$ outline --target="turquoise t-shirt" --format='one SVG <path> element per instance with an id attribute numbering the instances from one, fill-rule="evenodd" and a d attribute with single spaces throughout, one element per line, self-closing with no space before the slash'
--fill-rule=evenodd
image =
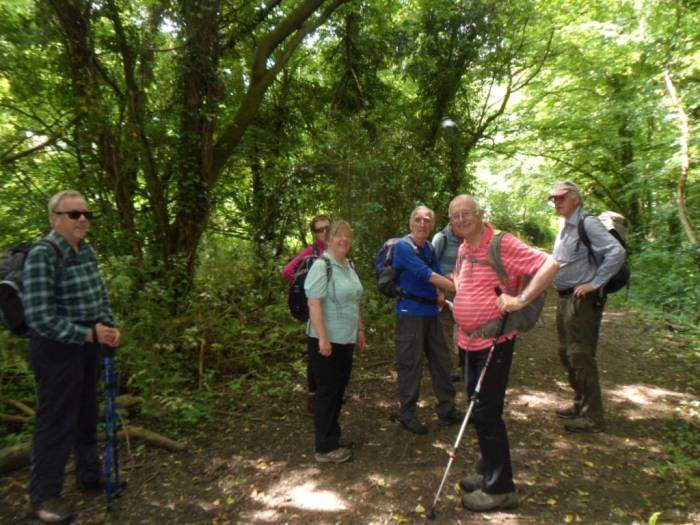
<path id="1" fill-rule="evenodd" d="M 327 252 L 322 257 L 327 257 L 331 262 L 332 271 L 330 280 L 327 280 L 326 262 L 320 258 L 315 261 L 307 275 L 304 286 L 307 299 L 322 299 L 324 318 L 326 329 L 330 342 L 341 344 L 356 344 L 358 330 L 360 302 L 363 292 L 363 288 L 359 278 L 351 265 L 346 269 Z M 307 324 L 307 336 L 319 338 L 310 320 Z"/>

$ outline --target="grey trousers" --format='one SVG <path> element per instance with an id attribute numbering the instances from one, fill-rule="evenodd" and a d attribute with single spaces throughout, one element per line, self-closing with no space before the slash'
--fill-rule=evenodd
<path id="1" fill-rule="evenodd" d="M 590 293 L 582 298 L 578 298 L 571 294 L 559 298 L 557 312 L 557 328 L 559 340 L 559 357 L 568 375 L 569 383 L 575 394 L 574 402 L 578 406 L 580 415 L 588 417 L 598 424 L 602 424 L 604 420 L 602 398 L 596 357 L 599 334 L 604 305 L 599 303 L 596 293 Z"/>
<path id="2" fill-rule="evenodd" d="M 454 407 L 455 388 L 451 381 L 452 370 L 450 352 L 445 342 L 440 322 L 437 316 L 428 317 L 398 316 L 395 331 L 395 352 L 400 403 L 399 420 L 408 421 L 416 417 L 416 404 L 419 398 L 423 359 L 424 354 L 427 359 L 434 392 L 438 402 L 436 409 L 437 415 L 444 418 Z"/>

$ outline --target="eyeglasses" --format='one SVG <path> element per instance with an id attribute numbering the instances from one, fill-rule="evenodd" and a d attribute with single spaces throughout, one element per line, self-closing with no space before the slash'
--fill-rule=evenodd
<path id="1" fill-rule="evenodd" d="M 67 215 L 70 219 L 74 220 L 78 220 L 83 215 L 87 220 L 91 220 L 94 216 L 94 212 L 88 211 L 71 210 L 69 211 L 54 211 L 53 213 L 60 215 Z"/>
<path id="2" fill-rule="evenodd" d="M 549 199 L 551 201 L 557 203 L 555 202 L 560 202 L 565 200 L 568 196 L 568 192 L 564 194 L 557 196 L 550 196 Z"/>
<path id="3" fill-rule="evenodd" d="M 466 211 L 460 211 L 455 213 L 450 216 L 451 219 L 455 221 L 458 220 L 463 220 L 467 218 L 475 216 L 479 214 L 479 211 L 475 210 L 468 210 Z"/>
<path id="4" fill-rule="evenodd" d="M 314 229 L 313 232 L 317 233 L 328 232 L 330 228 L 330 226 L 325 226 L 323 227 Z"/>

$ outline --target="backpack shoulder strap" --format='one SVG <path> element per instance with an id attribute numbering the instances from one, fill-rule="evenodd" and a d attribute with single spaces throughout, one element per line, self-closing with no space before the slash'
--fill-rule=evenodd
<path id="1" fill-rule="evenodd" d="M 65 254 L 59 245 L 55 242 L 47 238 L 43 238 L 35 244 L 49 246 L 53 252 L 55 257 L 55 282 L 58 283 L 63 275 L 63 270 L 65 258 Z"/>
<path id="2" fill-rule="evenodd" d="M 501 257 L 501 245 L 503 237 L 507 232 L 496 230 L 489 244 L 488 253 L 488 259 L 485 260 L 474 257 L 470 259 L 472 263 L 484 264 L 492 267 L 498 276 L 499 280 L 507 286 L 509 293 L 512 291 L 506 270 Z M 458 263 L 461 265 L 465 257 L 461 255 Z"/>
<path id="3" fill-rule="evenodd" d="M 577 232 L 580 242 L 583 243 L 587 250 L 588 254 L 589 260 L 596 262 L 596 260 L 593 253 L 592 246 L 590 239 L 585 228 L 585 220 L 587 217 L 594 216 L 591 214 L 583 214 L 580 219 L 577 226 Z"/>
<path id="4" fill-rule="evenodd" d="M 327 282 L 329 282 L 332 275 L 332 265 L 330 259 L 327 255 L 323 255 L 319 257 L 325 262 L 326 268 L 326 274 Z"/>
<path id="5" fill-rule="evenodd" d="M 496 272 L 501 282 L 505 284 L 508 289 L 509 293 L 512 291 L 508 276 L 501 255 L 501 246 L 503 237 L 508 232 L 498 231 L 493 237 L 489 246 L 489 262 Z"/>
<path id="6" fill-rule="evenodd" d="M 424 257 L 411 235 L 405 235 L 402 240 L 406 240 L 412 248 L 417 256 L 421 259 L 430 267 L 432 263 L 432 259 L 435 255 L 435 252 L 433 248 L 432 243 L 428 241 L 426 241 L 429 247 L 429 250 L 431 255 L 431 259 L 429 260 Z"/>
<path id="7" fill-rule="evenodd" d="M 56 257 L 59 262 L 63 260 L 64 255 L 63 250 L 59 247 L 57 243 L 48 238 L 44 238 L 37 242 L 37 244 L 41 244 L 49 246 L 53 251 Z"/>

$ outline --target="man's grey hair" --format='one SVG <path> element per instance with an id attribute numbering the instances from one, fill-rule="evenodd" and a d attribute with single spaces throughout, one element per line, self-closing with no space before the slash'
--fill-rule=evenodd
<path id="1" fill-rule="evenodd" d="M 469 201 L 473 203 L 475 207 L 476 212 L 482 211 L 478 201 L 474 196 L 467 194 L 460 194 L 453 198 L 450 203 L 448 208 L 448 212 L 451 217 L 452 211 L 456 204 L 463 200 Z"/>
<path id="2" fill-rule="evenodd" d="M 431 219 L 431 221 L 434 225 L 436 220 L 434 211 L 428 207 L 424 205 L 419 205 L 412 211 L 409 220 L 409 228 L 413 221 L 413 220 L 418 213 L 422 210 L 424 210 L 428 211 Z"/>
<path id="3" fill-rule="evenodd" d="M 579 204 L 582 205 L 584 200 L 583 195 L 578 189 L 574 189 L 576 190 L 571 190 L 567 193 L 566 198 L 567 199 L 577 199 Z"/>
<path id="4" fill-rule="evenodd" d="M 49 199 L 48 206 L 49 218 L 51 218 L 51 213 L 59 211 L 65 211 L 59 208 L 61 203 L 63 199 L 68 198 L 80 198 L 85 200 L 84 196 L 78 191 L 69 189 L 58 192 Z"/>

